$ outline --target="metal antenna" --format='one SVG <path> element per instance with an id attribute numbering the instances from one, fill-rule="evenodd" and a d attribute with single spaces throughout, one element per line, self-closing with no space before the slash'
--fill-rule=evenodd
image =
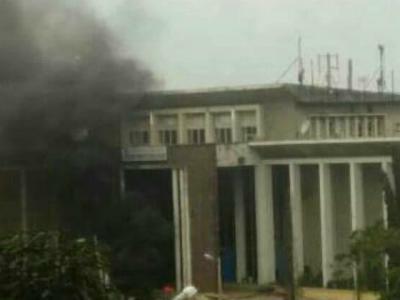
<path id="1" fill-rule="evenodd" d="M 353 87 L 353 64 L 352 59 L 349 59 L 348 62 L 348 76 L 347 80 L 348 86 L 347 86 L 349 91 L 352 91 Z"/>
<path id="2" fill-rule="evenodd" d="M 318 59 L 317 63 L 318 67 L 318 84 L 320 84 L 321 80 L 321 71 L 322 73 L 321 69 L 322 71 L 321 64 L 321 56 L 322 55 L 318 54 Z"/>
<path id="3" fill-rule="evenodd" d="M 332 84 L 332 80 L 331 65 L 331 55 L 329 53 L 326 55 L 327 63 L 327 74 L 326 72 L 327 88 L 330 89 L 331 89 Z"/>
<path id="4" fill-rule="evenodd" d="M 395 74 L 393 69 L 391 72 L 391 85 L 392 93 L 394 96 L 395 92 Z"/>
<path id="5" fill-rule="evenodd" d="M 310 61 L 310 69 L 311 73 L 310 71 L 311 79 L 311 85 L 314 86 L 314 64 L 312 58 Z"/>
<path id="6" fill-rule="evenodd" d="M 298 81 L 300 85 L 303 85 L 304 79 L 304 73 L 305 73 L 303 64 L 302 51 L 302 41 L 301 37 L 299 37 L 298 42 L 298 58 L 297 56 L 298 64 Z"/>
<path id="7" fill-rule="evenodd" d="M 378 45 L 378 46 L 380 62 L 380 75 L 377 81 L 377 85 L 379 93 L 380 92 L 384 92 L 386 83 L 385 82 L 385 68 L 384 63 L 385 55 L 384 50 L 385 50 L 383 45 L 381 44 Z"/>

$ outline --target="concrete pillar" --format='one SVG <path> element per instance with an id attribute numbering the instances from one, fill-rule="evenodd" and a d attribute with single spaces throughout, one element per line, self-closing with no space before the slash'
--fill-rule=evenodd
<path id="1" fill-rule="evenodd" d="M 183 286 L 187 286 L 192 284 L 192 264 L 191 251 L 192 253 L 191 244 L 191 234 L 190 211 L 188 195 L 188 185 L 187 170 L 181 168 L 179 178 L 181 209 L 181 220 L 182 242 L 182 258 L 183 267 L 182 265 L 183 275 L 182 274 L 183 282 Z"/>
<path id="2" fill-rule="evenodd" d="M 303 235 L 302 208 L 301 187 L 300 170 L 300 166 L 295 164 L 290 164 L 289 167 L 290 189 L 290 200 L 292 220 L 293 246 L 294 259 L 293 259 L 295 275 L 298 278 L 303 274 L 304 270 Z"/>
<path id="3" fill-rule="evenodd" d="M 192 263 L 191 234 L 190 211 L 188 195 L 187 176 L 187 170 L 183 169 L 172 169 L 172 176 L 173 198 L 174 224 L 175 248 L 175 271 L 177 288 L 179 289 L 185 286 L 192 284 Z"/>
<path id="4" fill-rule="evenodd" d="M 181 223 L 180 188 L 179 184 L 180 176 L 179 178 L 180 170 L 178 169 L 173 169 L 172 172 L 173 203 L 174 221 L 174 228 L 175 250 L 175 278 L 176 286 L 178 291 L 182 289 L 183 282 L 182 273 L 182 247 Z"/>
<path id="5" fill-rule="evenodd" d="M 333 270 L 332 268 L 335 261 L 334 243 L 335 237 L 334 214 L 334 209 L 332 193 L 331 174 L 331 168 L 329 164 L 319 163 L 319 181 L 320 199 L 321 233 L 322 255 L 322 264 L 323 286 L 326 287 L 333 276 Z"/>
<path id="6" fill-rule="evenodd" d="M 240 168 L 234 171 L 234 180 L 233 184 L 234 194 L 235 221 L 235 236 L 236 258 L 236 282 L 241 283 L 247 276 L 247 267 L 246 244 L 246 220 L 244 192 L 244 184 L 241 170 Z"/>
<path id="7" fill-rule="evenodd" d="M 266 284 L 275 281 L 275 242 L 274 231 L 273 208 L 272 177 L 272 167 L 269 165 L 264 165 L 260 163 L 255 166 L 255 201 L 256 209 L 255 213 L 256 217 L 257 239 L 257 258 L 258 280 L 258 284 Z"/>
<path id="8" fill-rule="evenodd" d="M 382 170 L 387 177 L 388 181 L 389 181 L 390 187 L 395 194 L 395 186 L 393 170 L 393 164 L 389 162 L 383 162 L 381 165 Z M 385 190 L 383 190 L 382 193 L 382 201 L 383 219 L 383 223 L 386 229 L 389 225 L 388 218 L 388 208 L 387 201 L 386 197 L 387 197 Z M 389 256 L 386 254 L 384 258 L 384 263 L 386 270 L 388 269 L 389 265 Z M 388 279 L 386 283 L 388 287 L 388 283 L 389 285 Z"/>
<path id="9" fill-rule="evenodd" d="M 350 184 L 351 206 L 351 222 L 353 231 L 363 229 L 365 226 L 365 212 L 364 203 L 363 186 L 362 165 L 358 163 L 350 162 Z"/>
<path id="10" fill-rule="evenodd" d="M 383 162 L 381 165 L 382 170 L 385 175 L 388 179 L 391 190 L 395 193 L 395 186 L 393 170 L 393 164 L 390 162 Z M 383 192 L 382 208 L 383 210 L 383 220 L 385 227 L 388 227 L 388 207 L 386 199 L 386 194 L 384 190 Z"/>

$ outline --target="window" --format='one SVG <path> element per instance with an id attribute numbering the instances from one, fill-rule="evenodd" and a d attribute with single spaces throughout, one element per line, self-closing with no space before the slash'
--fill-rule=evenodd
<path id="1" fill-rule="evenodd" d="M 216 143 L 227 144 L 232 143 L 232 129 L 230 128 L 216 128 L 215 131 L 215 135 Z"/>
<path id="2" fill-rule="evenodd" d="M 257 122 L 256 111 L 254 110 L 250 110 L 248 111 L 237 111 L 237 125 L 236 125 L 239 129 L 239 140 L 242 142 L 247 142 L 255 140 L 257 135 Z"/>
<path id="3" fill-rule="evenodd" d="M 177 144 L 177 131 L 175 130 L 159 130 L 159 140 L 161 144 L 166 145 L 173 145 Z"/>
<path id="4" fill-rule="evenodd" d="M 129 133 L 129 141 L 131 145 L 136 146 L 141 145 L 145 145 L 149 144 L 149 132 L 146 130 L 131 130 Z"/>
<path id="5" fill-rule="evenodd" d="M 255 140 L 257 133 L 257 128 L 254 126 L 246 126 L 241 128 L 241 139 L 243 142 L 247 142 Z"/>
<path id="6" fill-rule="evenodd" d="M 205 130 L 203 129 L 188 129 L 187 134 L 188 132 L 188 143 L 191 144 L 204 144 L 205 142 Z"/>
<path id="7" fill-rule="evenodd" d="M 159 114 L 157 116 L 158 144 L 165 145 L 173 145 L 178 143 L 178 116 L 175 114 Z"/>

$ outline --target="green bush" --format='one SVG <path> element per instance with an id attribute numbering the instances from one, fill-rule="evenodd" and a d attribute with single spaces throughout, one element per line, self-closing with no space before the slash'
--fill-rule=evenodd
<path id="1" fill-rule="evenodd" d="M 0 299 L 14 300 L 47 299 L 68 299 L 73 300 L 100 299 L 108 299 L 113 290 L 106 277 L 107 264 L 104 257 L 100 252 L 95 240 L 77 239 L 72 239 L 63 234 L 56 232 L 40 232 L 36 233 L 23 233 L 0 240 Z"/>
<path id="2" fill-rule="evenodd" d="M 351 235 L 351 244 L 349 253 L 339 256 L 337 261 L 339 265 L 344 266 L 342 275 L 351 273 L 354 267 L 357 274 L 357 284 L 356 288 L 359 292 L 367 290 L 378 292 L 381 300 L 396 300 L 400 299 L 400 266 L 398 257 L 400 253 L 400 230 L 396 228 L 386 228 L 380 223 L 375 225 L 368 227 L 364 230 L 356 231 Z M 352 280 L 348 281 L 348 277 L 344 276 L 341 278 L 336 278 L 336 283 L 341 283 L 345 282 L 349 284 Z M 386 258 L 389 258 L 388 263 L 384 263 Z"/>

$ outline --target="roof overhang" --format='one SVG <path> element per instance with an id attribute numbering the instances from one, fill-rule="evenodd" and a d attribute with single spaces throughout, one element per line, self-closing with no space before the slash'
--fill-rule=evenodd
<path id="1" fill-rule="evenodd" d="M 257 152 L 261 158 L 269 159 L 270 158 L 299 158 L 322 157 L 354 157 L 361 156 L 365 157 L 372 156 L 391 156 L 396 149 L 400 149 L 400 138 L 362 138 L 358 139 L 304 140 L 265 141 L 258 141 L 249 143 L 250 148 Z"/>

